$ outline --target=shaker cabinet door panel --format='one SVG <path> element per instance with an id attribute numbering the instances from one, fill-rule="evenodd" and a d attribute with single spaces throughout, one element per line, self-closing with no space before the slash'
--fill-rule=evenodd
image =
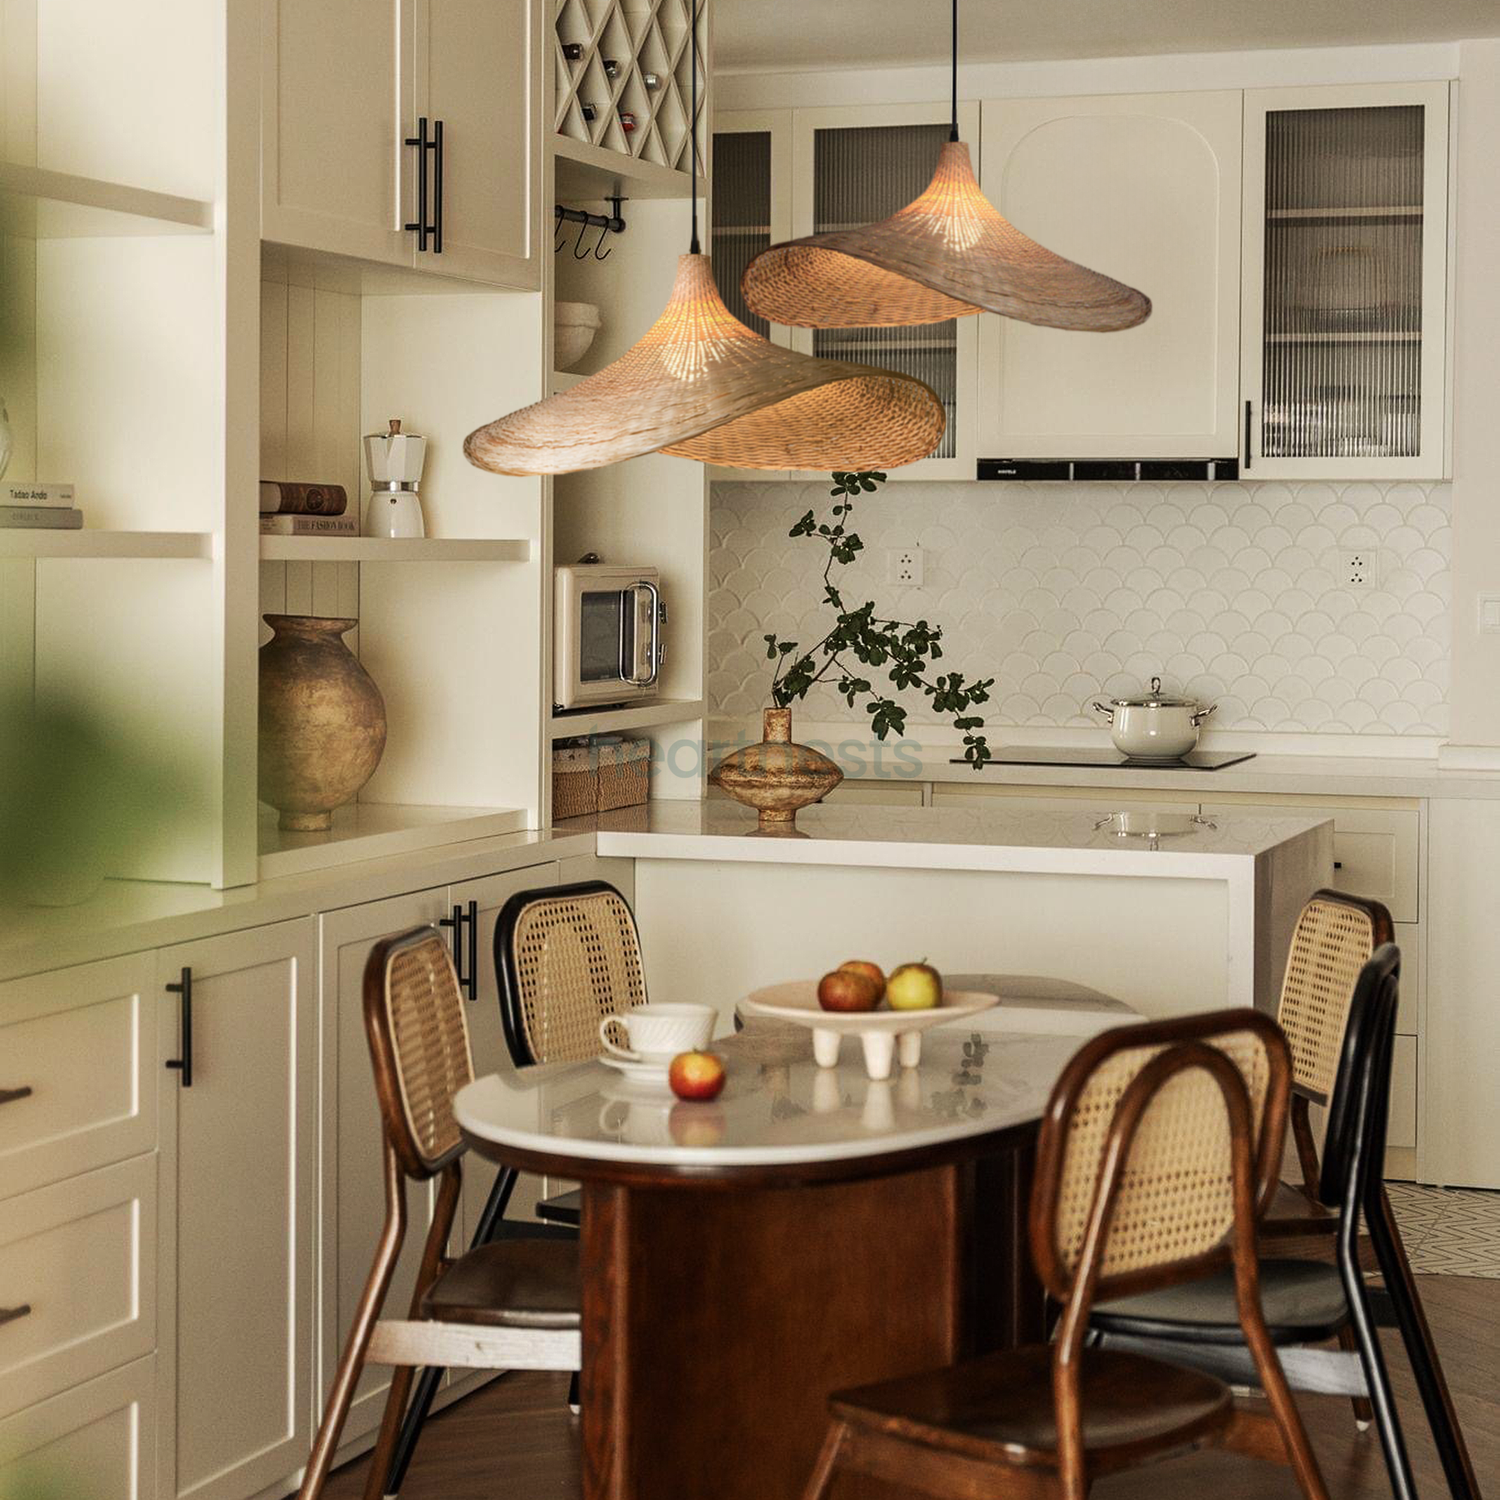
<path id="1" fill-rule="evenodd" d="M 414 239 L 402 226 L 412 218 L 410 198 L 415 152 L 402 144 L 414 119 L 410 73 L 412 33 L 411 0 L 374 5 L 362 0 L 262 0 L 262 237 L 269 241 L 379 262 L 411 265 Z"/>
<path id="2" fill-rule="evenodd" d="M 159 951 L 157 984 L 178 983 L 183 968 L 191 970 L 191 1046 L 182 1033 L 187 1011 L 176 994 L 163 993 L 160 1012 L 164 1061 L 191 1054 L 191 1083 L 181 1070 L 163 1071 L 163 1195 L 176 1203 L 164 1217 L 163 1299 L 175 1309 L 175 1478 L 163 1492 L 196 1500 L 238 1500 L 282 1479 L 306 1461 L 312 1408 L 314 1204 L 316 1184 L 316 956 L 313 918 L 304 918 Z"/>
<path id="3" fill-rule="evenodd" d="M 1220 92 L 984 102 L 981 182 L 987 197 L 1017 228 L 1046 248 L 1142 290 L 1152 301 L 1152 315 L 1135 329 L 1109 333 L 1064 331 L 991 316 L 981 318 L 979 448 L 985 457 L 1230 458 L 1237 455 L 1241 93 Z"/>
<path id="4" fill-rule="evenodd" d="M 326 1396 L 360 1296 L 367 1281 L 385 1217 L 382 1132 L 363 1017 L 363 977 L 370 950 L 377 940 L 425 924 L 435 924 L 450 913 L 446 887 L 440 887 L 327 913 L 321 918 L 323 1109 L 319 1229 L 321 1302 L 319 1402 Z M 386 1302 L 395 1315 L 406 1316 L 434 1200 L 430 1185 L 406 1187 L 407 1235 Z M 359 1382 L 344 1433 L 346 1441 L 372 1430 L 379 1422 L 391 1371 L 376 1365 L 367 1369 Z"/>
<path id="5" fill-rule="evenodd" d="M 1424 83 L 1249 91 L 1244 106 L 1243 376 L 1250 478 L 1437 479 L 1447 474 L 1447 316 L 1449 84 Z"/>
<path id="6" fill-rule="evenodd" d="M 443 123 L 441 253 L 416 251 L 416 267 L 524 289 L 540 287 L 541 263 L 538 241 L 541 160 L 542 10 L 540 0 L 415 0 L 413 114 Z"/>

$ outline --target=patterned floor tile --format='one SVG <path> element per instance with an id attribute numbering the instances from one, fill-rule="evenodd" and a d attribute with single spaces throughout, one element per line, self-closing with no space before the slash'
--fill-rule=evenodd
<path id="1" fill-rule="evenodd" d="M 1391 1200 L 1413 1270 L 1422 1274 L 1443 1274 L 1500 1279 L 1500 1193 L 1428 1187 L 1407 1183 L 1388 1184 Z"/>

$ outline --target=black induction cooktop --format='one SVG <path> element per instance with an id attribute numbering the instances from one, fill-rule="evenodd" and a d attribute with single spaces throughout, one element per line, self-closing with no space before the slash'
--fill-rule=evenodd
<path id="1" fill-rule="evenodd" d="M 1207 751 L 1195 750 L 1176 760 L 1158 761 L 1129 758 L 1112 749 L 1033 747 L 1014 746 L 995 749 L 986 765 L 1003 766 L 1047 766 L 1142 770 L 1174 770 L 1215 771 L 1253 758 L 1255 752 Z M 961 757 L 954 757 L 951 764 L 967 764 Z"/>

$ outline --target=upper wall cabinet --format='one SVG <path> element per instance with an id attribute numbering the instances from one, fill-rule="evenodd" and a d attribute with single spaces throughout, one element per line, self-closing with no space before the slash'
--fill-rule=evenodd
<path id="1" fill-rule="evenodd" d="M 943 480 L 972 478 L 976 467 L 977 318 L 965 318 L 912 327 L 805 329 L 769 325 L 747 312 L 738 283 L 752 256 L 773 242 L 876 222 L 904 208 L 928 186 L 949 130 L 949 105 L 940 102 L 720 115 L 715 123 L 713 233 L 716 280 L 729 308 L 773 341 L 822 358 L 853 361 L 897 371 L 925 381 L 944 402 L 948 426 L 934 456 L 891 472 L 892 480 Z M 977 138 L 978 105 L 960 105 L 960 130 L 967 141 Z M 767 478 L 766 474 L 721 470 L 720 477 Z"/>
<path id="2" fill-rule="evenodd" d="M 983 107 L 981 182 L 990 201 L 1022 232 L 1059 254 L 1137 287 L 1153 300 L 1152 316 L 1136 328 L 1109 334 L 1063 331 L 986 315 L 980 321 L 979 447 L 984 456 L 1014 458 L 1233 458 L 1239 451 L 1238 415 L 1241 92 L 987 101 Z"/>
<path id="3" fill-rule="evenodd" d="M 375 8 L 358 0 L 263 0 L 262 91 L 262 234 L 267 241 L 527 290 L 540 287 L 541 0 L 401 0 Z"/>
<path id="4" fill-rule="evenodd" d="M 1243 394 L 1248 478 L 1440 478 L 1446 471 L 1446 327 L 1448 85 L 1439 83 L 1257 91 L 1245 95 L 1244 341 Z"/>

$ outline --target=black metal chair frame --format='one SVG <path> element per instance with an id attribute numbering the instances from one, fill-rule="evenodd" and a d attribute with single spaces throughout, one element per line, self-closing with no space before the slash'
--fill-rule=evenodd
<path id="1" fill-rule="evenodd" d="M 496 918 L 492 947 L 499 995 L 502 1029 L 510 1055 L 517 1069 L 536 1065 L 537 1059 L 528 1042 L 522 1022 L 519 983 L 513 956 L 513 938 L 520 916 L 528 905 L 539 899 L 610 892 L 621 895 L 611 884 L 599 880 L 567 885 L 529 889 L 509 897 Z M 507 1166 L 499 1169 L 476 1228 L 470 1248 L 476 1248 L 503 1237 L 576 1239 L 580 1217 L 567 1201 L 572 1195 L 538 1205 L 538 1218 L 551 1221 L 528 1225 L 506 1220 L 505 1213 L 519 1177 L 517 1169 Z M 445 1370 L 440 1367 L 425 1367 L 417 1379 L 392 1456 L 384 1492 L 388 1496 L 398 1495 Z M 579 1378 L 575 1371 L 570 1382 L 569 1404 L 576 1412 L 579 1401 Z"/>
<path id="2" fill-rule="evenodd" d="M 1452 1495 L 1463 1500 L 1479 1500 L 1460 1436 L 1454 1429 L 1423 1333 L 1423 1316 L 1402 1270 L 1401 1249 L 1385 1208 L 1383 1169 L 1400 966 L 1400 952 L 1390 943 L 1381 945 L 1362 969 L 1349 1011 L 1338 1074 L 1330 1104 L 1317 1196 L 1325 1207 L 1339 1211 L 1335 1258 L 1356 1352 L 1283 1348 L 1282 1364 L 1293 1389 L 1369 1397 L 1396 1500 L 1416 1500 L 1417 1493 L 1377 1329 L 1393 1323 L 1400 1328 Z M 1186 1319 L 1174 1326 L 1143 1318 L 1133 1331 L 1129 1310 L 1098 1309 L 1098 1337 L 1103 1345 L 1154 1353 L 1249 1385 L 1256 1382 L 1247 1354 L 1216 1322 L 1213 1340 L 1195 1332 Z M 1386 1285 L 1378 1290 L 1367 1285 L 1358 1257 L 1362 1219 Z M 1273 1275 L 1278 1260 L 1264 1259 L 1264 1271 Z"/>

